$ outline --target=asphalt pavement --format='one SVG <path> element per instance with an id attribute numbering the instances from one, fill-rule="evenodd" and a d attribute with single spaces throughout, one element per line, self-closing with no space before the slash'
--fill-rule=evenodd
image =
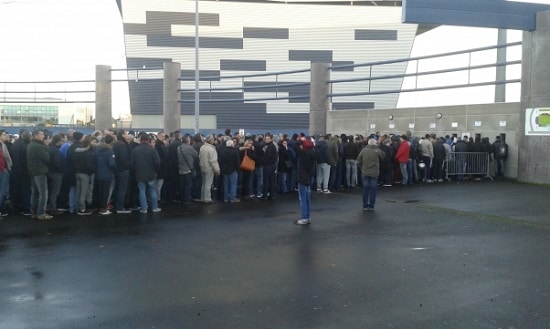
<path id="1" fill-rule="evenodd" d="M 360 190 L 344 190 L 329 194 L 312 193 L 312 224 L 307 226 L 296 226 L 292 222 L 300 217 L 297 194 L 277 195 L 275 200 L 244 200 L 240 203 L 195 204 L 188 206 L 163 203 L 161 213 L 100 216 L 60 215 L 49 221 L 40 221 L 13 214 L 0 221 L 0 329 L 36 328 L 51 329 L 98 328 L 380 328 L 474 328 L 531 329 L 550 328 L 550 186 L 522 184 L 510 181 L 471 181 L 459 184 L 449 182 L 409 186 L 380 187 L 374 212 L 363 211 Z"/>

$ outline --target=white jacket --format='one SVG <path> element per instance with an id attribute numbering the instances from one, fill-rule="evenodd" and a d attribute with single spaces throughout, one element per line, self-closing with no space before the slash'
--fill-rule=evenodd
<path id="1" fill-rule="evenodd" d="M 220 169 L 218 161 L 218 157 L 217 152 L 214 146 L 206 142 L 200 149 L 199 154 L 199 161 L 200 167 L 202 172 L 213 172 L 216 174 L 220 174 Z"/>

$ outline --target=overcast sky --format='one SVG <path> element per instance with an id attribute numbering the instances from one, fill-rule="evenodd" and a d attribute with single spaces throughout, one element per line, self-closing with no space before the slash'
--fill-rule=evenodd
<path id="1" fill-rule="evenodd" d="M 125 67 L 125 54 L 121 20 L 115 0 L 0 0 L 0 81 L 95 80 L 95 65 L 101 64 L 119 68 Z M 455 27 L 441 27 L 417 37 L 411 56 L 419 56 L 492 45 L 497 43 L 497 33 L 495 29 L 490 29 Z M 483 103 L 492 102 L 494 93 L 482 88 L 471 91 L 440 91 L 436 93 L 402 93 L 398 105 L 400 107 L 423 106 L 468 103 Z M 128 91 L 123 83 L 113 83 L 113 115 L 116 119 L 120 113 L 129 113 Z M 507 101 L 519 101 L 519 86 L 507 88 Z M 521 41 L 521 31 L 510 31 L 508 35 L 508 42 Z M 522 54 L 519 50 L 510 52 L 508 60 L 517 59 Z M 550 3 L 550 0 L 525 0 L 525 2 Z M 519 77 L 519 70 L 509 73 L 509 78 Z M 414 81 L 407 80 L 404 87 L 409 87 Z M 126 78 L 120 74 L 114 78 Z"/>

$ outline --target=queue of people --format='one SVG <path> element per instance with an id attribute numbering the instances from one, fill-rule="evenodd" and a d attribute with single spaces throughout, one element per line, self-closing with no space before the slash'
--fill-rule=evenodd
<path id="1" fill-rule="evenodd" d="M 186 205 L 195 202 L 210 204 L 218 200 L 230 203 L 237 203 L 244 199 L 257 198 L 271 200 L 277 195 L 297 191 L 300 203 L 301 217 L 295 223 L 301 225 L 310 224 L 310 200 L 311 190 L 326 194 L 345 188 L 353 189 L 361 186 L 363 190 L 363 210 L 370 211 L 374 210 L 377 186 L 408 185 L 420 182 L 441 182 L 445 176 L 445 162 L 451 152 L 487 152 L 495 159 L 497 176 L 502 176 L 507 155 L 507 145 L 498 137 L 493 145 L 486 140 L 456 139 L 426 135 L 421 138 L 412 137 L 409 131 L 402 135 L 341 135 L 307 136 L 296 133 L 291 136 L 284 134 L 241 135 L 227 130 L 223 135 L 181 135 L 180 131 L 169 133 L 134 133 L 122 129 L 98 131 L 86 136 L 81 132 L 71 130 L 53 135 L 46 131 L 38 129 L 33 132 L 22 130 L 17 140 L 12 140 L 5 130 L 0 130 L 0 216 L 7 215 L 7 200 L 11 205 L 10 210 L 38 219 L 50 219 L 65 212 L 87 215 L 97 211 L 100 215 L 127 214 L 137 210 L 142 213 L 162 211 L 158 204 L 170 202 Z M 245 168 L 241 165 L 245 156 L 253 162 L 253 168 Z"/>

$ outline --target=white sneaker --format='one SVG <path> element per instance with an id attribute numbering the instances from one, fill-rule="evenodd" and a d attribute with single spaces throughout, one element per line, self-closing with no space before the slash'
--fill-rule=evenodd
<path id="1" fill-rule="evenodd" d="M 106 210 L 98 213 L 101 215 L 108 215 L 112 214 L 112 212 L 108 210 Z"/>
<path id="2" fill-rule="evenodd" d="M 324 192 L 322 193 L 328 194 L 333 193 L 329 190 L 327 189 L 322 191 Z"/>
<path id="3" fill-rule="evenodd" d="M 161 208 L 156 208 L 151 211 L 154 213 L 156 213 L 161 212 Z"/>
<path id="4" fill-rule="evenodd" d="M 312 222 L 308 219 L 299 219 L 294 223 L 297 225 L 307 225 L 311 223 Z"/>

